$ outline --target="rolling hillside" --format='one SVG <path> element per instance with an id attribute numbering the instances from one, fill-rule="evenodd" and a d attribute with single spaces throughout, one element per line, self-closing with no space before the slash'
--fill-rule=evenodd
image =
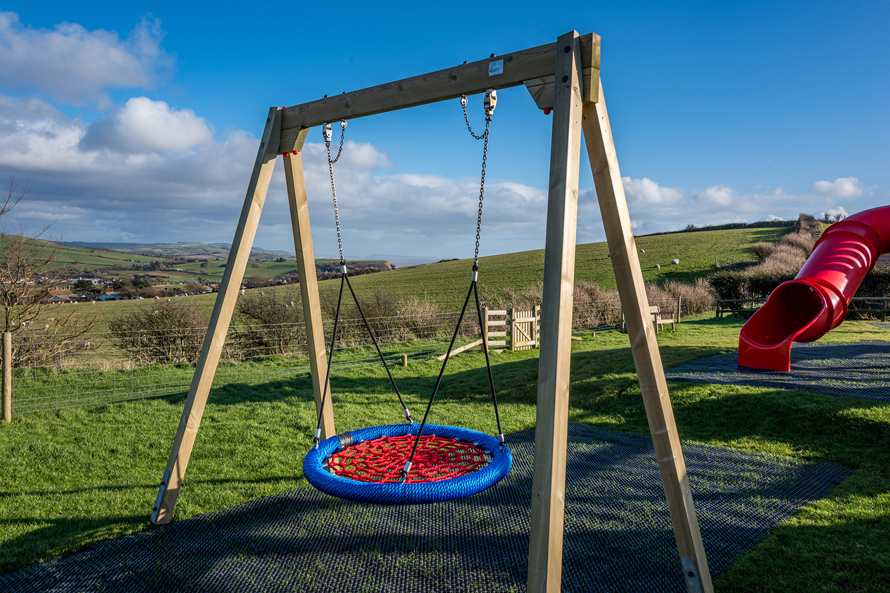
<path id="1" fill-rule="evenodd" d="M 715 271 L 715 256 L 724 262 L 751 260 L 750 247 L 758 241 L 776 242 L 791 227 L 719 230 L 647 236 L 636 239 L 637 246 L 645 252 L 639 254 L 644 280 L 660 283 L 671 280 L 692 282 Z M 427 296 L 443 304 L 461 305 L 469 285 L 472 259 L 449 261 L 358 277 L 351 281 L 357 291 L 385 290 L 400 296 Z M 480 272 L 479 283 L 481 287 L 519 290 L 543 281 L 544 250 L 535 250 L 480 258 Z M 577 280 L 589 281 L 607 289 L 615 288 L 615 281 L 605 242 L 577 245 L 575 275 Z M 321 290 L 334 290 L 339 283 L 335 280 L 321 282 Z M 680 265 L 671 265 L 671 259 L 680 259 Z"/>
<path id="2" fill-rule="evenodd" d="M 671 280 L 691 282 L 715 271 L 715 256 L 724 261 L 741 261 L 751 259 L 749 248 L 758 241 L 774 242 L 791 229 L 786 227 L 705 231 L 648 236 L 637 238 L 637 246 L 645 251 L 639 255 L 645 280 L 660 283 Z M 416 296 L 422 298 L 426 297 L 448 307 L 459 308 L 469 287 L 471 260 L 465 259 L 405 268 L 352 278 L 352 283 L 360 297 L 381 289 L 399 298 Z M 480 258 L 480 286 L 486 289 L 508 288 L 519 290 L 543 281 L 544 250 L 529 251 Z M 576 255 L 576 279 L 595 283 L 607 289 L 616 286 L 605 243 L 578 244 Z M 139 308 L 155 306 L 153 299 L 79 305 L 77 313 L 97 317 L 97 330 L 102 330 L 110 319 Z M 216 294 L 181 297 L 209 313 L 212 309 Z M 320 291 L 336 291 L 339 287 L 339 279 L 320 281 Z M 297 286 L 278 286 L 261 289 L 274 292 L 297 291 Z M 258 268 L 248 268 L 245 277 L 257 274 Z M 680 260 L 680 265 L 669 264 L 674 257 Z M 267 266 L 276 262 L 262 262 Z M 300 298 L 294 292 L 293 300 Z"/>

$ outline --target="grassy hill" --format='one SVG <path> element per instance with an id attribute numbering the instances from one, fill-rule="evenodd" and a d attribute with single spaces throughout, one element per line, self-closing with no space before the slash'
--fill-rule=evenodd
<path id="1" fill-rule="evenodd" d="M 637 246 L 645 252 L 639 254 L 644 280 L 661 284 L 670 280 L 692 282 L 715 271 L 715 256 L 724 261 L 751 260 L 750 247 L 758 241 L 776 242 L 791 227 L 719 230 L 647 236 L 636 238 Z M 443 304 L 461 304 L 469 285 L 472 259 L 448 261 L 358 277 L 352 281 L 356 291 L 386 290 L 401 297 L 414 296 L 427 296 Z M 544 253 L 543 249 L 480 258 L 480 286 L 488 288 L 507 288 L 519 290 L 543 281 Z M 615 281 L 606 243 L 577 245 L 575 274 L 576 280 L 586 280 L 607 289 L 615 288 Z M 321 283 L 321 290 L 334 290 L 339 281 L 329 280 Z M 671 265 L 671 259 L 680 259 L 679 265 Z"/>
<path id="2" fill-rule="evenodd" d="M 133 264 L 134 255 L 106 249 L 91 247 L 79 247 L 36 239 L 30 240 L 37 250 L 52 250 L 55 254 L 55 260 L 50 269 L 60 269 L 74 266 L 80 270 L 91 270 L 123 265 L 128 266 Z M 0 235 L 0 252 L 5 252 L 7 248 L 7 243 L 10 239 L 5 235 Z M 139 261 L 164 261 L 162 257 L 139 256 Z"/>
<path id="3" fill-rule="evenodd" d="M 751 259 L 749 248 L 758 241 L 776 242 L 790 228 L 758 228 L 706 231 L 637 237 L 637 246 L 645 251 L 639 254 L 644 280 L 661 283 L 671 280 L 690 282 L 716 271 L 715 256 L 724 261 L 739 261 Z M 447 307 L 458 308 L 462 303 L 470 282 L 471 259 L 463 259 L 406 268 L 354 277 L 351 281 L 360 298 L 379 290 L 388 292 L 398 298 L 425 297 Z M 480 286 L 486 289 L 510 288 L 517 291 L 543 281 L 544 250 L 528 251 L 480 258 Z M 608 289 L 616 287 L 606 243 L 577 245 L 575 279 L 588 281 Z M 78 313 L 97 315 L 99 322 L 97 329 L 104 327 L 107 320 L 140 307 L 152 306 L 153 299 L 137 301 L 107 302 L 80 306 Z M 244 276 L 269 274 L 279 269 L 294 268 L 294 262 L 251 262 Z M 215 294 L 186 296 L 188 303 L 193 303 L 209 313 L 216 298 Z M 213 262 L 199 273 L 204 277 L 221 277 L 225 262 Z M 336 291 L 339 287 L 339 279 L 319 282 L 320 291 Z M 295 290 L 292 286 L 265 287 L 264 291 Z M 199 270 L 200 262 L 181 265 Z M 323 265 L 334 260 L 318 260 L 316 265 Z M 680 265 L 671 265 L 670 260 L 680 259 Z"/>

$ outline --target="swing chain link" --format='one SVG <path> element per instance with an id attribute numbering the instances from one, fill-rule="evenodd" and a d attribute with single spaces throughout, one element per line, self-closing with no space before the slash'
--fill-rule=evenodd
<path id="1" fill-rule="evenodd" d="M 323 136 L 325 141 L 332 191 L 336 227 L 340 258 L 341 268 L 345 265 L 340 223 L 333 169 L 333 164 L 339 160 L 344 145 L 345 131 L 347 124 L 347 120 L 341 120 L 341 137 L 338 151 L 336 157 L 332 159 L 331 152 L 332 128 L 331 124 L 326 122 L 322 127 Z"/>
<path id="2" fill-rule="evenodd" d="M 485 119 L 486 123 L 484 134 L 478 135 L 474 133 L 470 124 L 466 108 L 468 100 L 466 95 L 462 95 L 460 100 L 468 130 L 473 138 L 484 142 L 479 200 L 477 220 L 476 238 L 473 271 L 477 272 L 480 245 L 482 212 L 483 208 L 484 192 L 490 126 L 497 99 L 496 90 L 490 90 L 485 93 L 484 106 L 486 117 Z"/>

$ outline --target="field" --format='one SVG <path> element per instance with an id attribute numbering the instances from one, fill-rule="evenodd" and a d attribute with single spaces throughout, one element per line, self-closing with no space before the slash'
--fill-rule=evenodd
<path id="1" fill-rule="evenodd" d="M 777 529 L 715 581 L 717 592 L 814 592 L 886 591 L 890 578 L 890 490 L 890 406 L 870 401 L 735 386 L 671 383 L 672 400 L 681 437 L 686 440 L 766 454 L 846 464 L 855 473 L 823 499 L 806 508 Z M 0 429 L 0 453 L 6 461 L 5 479 L 0 494 L 0 570 L 8 570 L 84 547 L 93 541 L 148 529 L 147 518 L 183 405 L 183 394 L 163 398 L 18 416 Z M 177 520 L 227 507 L 290 488 L 306 487 L 298 461 L 310 445 L 314 419 L 310 381 L 304 376 L 268 380 L 239 378 L 236 374 L 214 386 L 177 510 Z M 649 434 L 626 334 L 608 331 L 573 342 L 570 419 L 629 433 Z M 475 428 L 490 433 L 494 430 L 481 353 L 455 357 L 434 412 L 436 422 Z M 394 421 L 399 412 L 381 369 L 361 369 L 336 375 L 335 415 L 339 431 Z M 532 427 L 535 422 L 537 350 L 492 355 L 506 433 Z M 665 366 L 736 349 L 740 321 L 703 316 L 658 335 Z M 436 360 L 426 360 L 393 369 L 410 409 L 419 408 L 439 368 Z M 824 338 L 831 341 L 888 340 L 888 333 L 865 322 L 847 322 Z"/>
<path id="2" fill-rule="evenodd" d="M 266 279 L 277 276 L 297 273 L 296 260 L 278 261 L 268 261 L 250 260 L 244 274 L 245 279 L 253 277 L 258 277 Z M 186 272 L 193 277 L 201 277 L 211 281 L 221 281 L 227 263 L 224 259 L 219 261 L 207 261 L 205 266 L 202 262 L 190 262 L 176 266 Z M 348 262 L 350 265 L 363 266 L 377 266 L 383 269 L 388 268 L 387 263 L 382 260 L 357 260 Z M 339 260 L 318 258 L 315 266 L 320 269 L 338 269 Z"/>
<path id="3" fill-rule="evenodd" d="M 766 228 L 762 229 L 740 229 L 647 236 L 636 239 L 637 246 L 645 252 L 639 254 L 644 280 L 661 284 L 670 280 L 692 282 L 715 271 L 715 255 L 725 261 L 739 261 L 751 259 L 749 248 L 758 241 L 776 242 L 790 228 Z M 355 288 L 364 292 L 386 290 L 400 297 L 427 296 L 443 304 L 459 306 L 466 294 L 470 279 L 472 259 L 449 261 L 359 277 L 352 280 Z M 506 289 L 519 290 L 543 282 L 544 250 L 535 250 L 480 258 L 479 285 L 487 289 Z M 575 279 L 593 283 L 607 289 L 615 288 L 615 279 L 605 242 L 577 245 L 576 254 Z M 322 289 L 333 290 L 329 285 L 336 281 L 327 281 L 321 285 Z M 671 259 L 680 259 L 680 265 L 671 265 Z"/>
<path id="4" fill-rule="evenodd" d="M 750 259 L 749 247 L 759 241 L 775 242 L 788 228 L 768 228 L 764 229 L 738 229 L 657 235 L 637 238 L 637 246 L 645 251 L 639 254 L 644 280 L 659 283 L 672 280 L 690 282 L 716 271 L 714 256 L 724 261 L 741 261 Z M 446 307 L 455 309 L 460 307 L 468 289 L 472 262 L 467 260 L 454 260 L 354 277 L 352 283 L 360 297 L 382 290 L 399 299 L 414 297 L 428 298 Z M 479 286 L 485 291 L 496 291 L 506 288 L 518 291 L 543 281 L 544 250 L 481 257 Z M 615 288 L 615 281 L 606 243 L 578 244 L 576 255 L 576 280 L 585 280 L 606 288 Z M 121 301 L 79 305 L 77 314 L 97 317 L 97 330 L 102 330 L 110 319 L 139 308 L 152 306 L 152 299 L 137 301 Z M 256 262 L 250 261 L 244 277 L 267 274 L 272 270 L 294 269 L 294 262 Z M 210 261 L 203 271 L 197 261 L 180 266 L 190 270 L 201 270 L 202 277 L 221 277 L 225 261 Z M 210 314 L 216 294 L 181 297 Z M 319 282 L 319 291 L 333 293 L 339 289 L 339 280 L 333 279 Z M 263 291 L 282 292 L 294 289 L 286 286 L 264 287 Z M 335 260 L 318 260 L 316 265 L 329 266 Z M 681 260 L 678 266 L 669 262 L 675 258 Z M 176 278 L 182 282 L 188 278 Z"/>

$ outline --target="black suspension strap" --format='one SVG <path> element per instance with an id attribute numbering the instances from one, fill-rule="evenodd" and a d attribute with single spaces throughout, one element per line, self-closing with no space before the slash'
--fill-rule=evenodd
<path id="1" fill-rule="evenodd" d="M 426 409 L 410 455 L 401 473 L 401 482 L 405 484 L 432 406 L 437 394 L 463 320 L 471 296 L 475 296 L 475 303 L 483 341 L 482 347 L 484 352 L 497 425 L 498 439 L 503 449 L 506 442 L 502 431 L 496 394 L 488 349 L 487 333 L 482 326 L 484 322 L 477 287 L 479 265 L 478 264 L 484 194 L 484 189 L 490 126 L 497 99 L 496 90 L 490 90 L 485 94 L 484 106 L 486 121 L 485 131 L 480 135 L 476 135 L 470 126 L 467 110 L 467 96 L 463 94 L 460 101 L 469 132 L 476 140 L 484 140 L 476 235 L 475 249 L 470 286 L 435 385 Z"/>
<path id="2" fill-rule="evenodd" d="M 388 366 L 372 329 L 362 309 L 348 277 L 348 270 L 344 256 L 341 229 L 333 168 L 333 164 L 337 162 L 342 154 L 347 124 L 346 120 L 341 120 L 341 137 L 337 156 L 332 158 L 331 147 L 332 135 L 332 127 L 330 123 L 325 123 L 322 129 L 326 147 L 333 201 L 336 228 L 340 258 L 341 283 L 339 292 L 326 374 L 324 390 L 322 396 L 314 439 L 314 447 L 318 448 L 320 438 L 323 409 L 328 389 L 331 367 L 338 329 L 338 325 L 344 291 L 344 284 L 348 287 L 358 310 L 374 346 L 391 382 L 393 388 L 399 400 L 408 423 L 413 424 L 413 420 Z"/>

